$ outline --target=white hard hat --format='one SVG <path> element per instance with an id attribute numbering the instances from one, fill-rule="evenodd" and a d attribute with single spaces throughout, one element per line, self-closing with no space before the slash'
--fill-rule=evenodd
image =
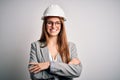
<path id="1" fill-rule="evenodd" d="M 42 19 L 43 21 L 44 19 L 44 17 L 51 16 L 55 16 L 62 17 L 65 21 L 66 19 L 66 17 L 63 10 L 61 9 L 62 8 L 57 5 L 50 5 L 49 7 L 48 5 L 48 9 L 47 7 L 43 14 Z"/>

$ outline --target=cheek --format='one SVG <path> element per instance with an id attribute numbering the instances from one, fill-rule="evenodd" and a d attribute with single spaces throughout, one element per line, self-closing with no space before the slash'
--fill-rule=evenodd
<path id="1" fill-rule="evenodd" d="M 49 32 L 49 28 L 47 26 L 46 31 L 48 34 Z"/>
<path id="2" fill-rule="evenodd" d="M 60 30 L 61 30 L 61 26 L 57 28 L 59 29 Z"/>
<path id="3" fill-rule="evenodd" d="M 48 31 L 52 28 L 49 26 L 46 27 L 47 31 Z"/>

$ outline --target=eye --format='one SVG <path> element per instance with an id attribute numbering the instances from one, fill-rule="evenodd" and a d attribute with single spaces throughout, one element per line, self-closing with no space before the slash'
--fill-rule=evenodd
<path id="1" fill-rule="evenodd" d="M 56 27 L 57 26 L 60 26 L 61 23 L 59 22 L 55 22 Z"/>
<path id="2" fill-rule="evenodd" d="M 48 21 L 47 24 L 52 24 L 52 22 L 50 21 Z"/>
<path id="3" fill-rule="evenodd" d="M 49 21 L 47 21 L 47 26 L 52 26 L 53 22 Z"/>
<path id="4" fill-rule="evenodd" d="M 58 25 L 62 24 L 60 22 L 56 22 L 57 26 Z"/>

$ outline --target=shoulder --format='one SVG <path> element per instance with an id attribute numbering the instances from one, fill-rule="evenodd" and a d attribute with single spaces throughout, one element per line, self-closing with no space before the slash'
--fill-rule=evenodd
<path id="1" fill-rule="evenodd" d="M 45 42 L 41 42 L 38 40 L 31 43 L 32 47 L 33 46 L 45 47 L 46 45 L 46 43 Z"/>
<path id="2" fill-rule="evenodd" d="M 71 42 L 68 43 L 69 47 L 70 54 L 71 60 L 73 58 L 77 58 L 77 49 L 75 43 Z"/>
<path id="3" fill-rule="evenodd" d="M 68 46 L 70 51 L 76 50 L 77 48 L 76 49 L 76 44 L 72 42 L 68 42 Z"/>
<path id="4" fill-rule="evenodd" d="M 35 46 L 35 45 L 39 43 L 38 39 L 37 41 L 32 42 L 31 45 Z"/>
<path id="5" fill-rule="evenodd" d="M 68 42 L 68 46 L 71 47 L 76 46 L 75 43 L 71 42 Z"/>

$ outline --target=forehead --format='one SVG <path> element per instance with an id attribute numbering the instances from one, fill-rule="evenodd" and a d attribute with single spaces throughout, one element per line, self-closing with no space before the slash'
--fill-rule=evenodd
<path id="1" fill-rule="evenodd" d="M 59 17 L 51 16 L 52 17 L 48 17 L 47 20 L 48 21 L 60 21 L 60 18 Z"/>

